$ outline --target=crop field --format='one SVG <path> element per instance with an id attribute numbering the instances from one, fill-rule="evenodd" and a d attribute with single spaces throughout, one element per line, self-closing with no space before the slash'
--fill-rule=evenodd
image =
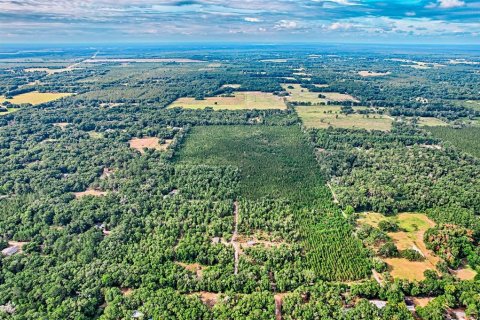
<path id="1" fill-rule="evenodd" d="M 347 101 L 358 102 L 358 100 L 352 96 L 347 94 L 343 94 L 334 92 L 311 92 L 306 88 L 302 88 L 300 84 L 282 84 L 282 87 L 290 94 L 287 98 L 288 101 L 304 103 L 310 103 L 314 104 L 319 103 L 325 103 L 329 101 L 334 101 L 343 102 Z M 317 85 L 317 87 L 325 87 L 325 85 Z M 319 95 L 322 95 L 326 98 L 320 98 Z"/>
<path id="2" fill-rule="evenodd" d="M 36 91 L 20 94 L 15 96 L 11 99 L 5 99 L 4 97 L 0 97 L 0 103 L 7 101 L 13 104 L 19 105 L 22 104 L 29 104 L 36 105 L 56 100 L 66 97 L 71 96 L 71 93 L 43 93 Z"/>
<path id="3" fill-rule="evenodd" d="M 480 127 L 475 127 L 463 128 L 459 129 L 448 127 L 429 127 L 428 130 L 430 132 L 436 137 L 441 139 L 446 142 L 463 151 L 479 158 L 480 158 Z"/>
<path id="4" fill-rule="evenodd" d="M 209 107 L 213 108 L 215 110 L 231 110 L 254 109 L 287 109 L 283 98 L 274 95 L 270 93 L 256 92 L 237 92 L 232 96 L 228 96 L 208 97 L 203 100 L 197 100 L 193 98 L 181 98 L 172 103 L 168 108 L 180 107 L 188 109 L 203 109 Z"/>
<path id="5" fill-rule="evenodd" d="M 330 127 L 339 128 L 375 130 L 387 131 L 391 130 L 393 119 L 385 115 L 375 114 L 364 115 L 360 114 L 351 114 L 347 115 L 339 113 L 341 107 L 335 106 L 299 106 L 295 108 L 304 125 L 308 128 L 326 128 Z M 362 107 L 354 107 L 354 110 L 362 109 Z"/>

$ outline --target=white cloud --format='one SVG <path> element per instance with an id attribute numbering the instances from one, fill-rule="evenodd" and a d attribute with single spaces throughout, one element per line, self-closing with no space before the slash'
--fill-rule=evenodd
<path id="1" fill-rule="evenodd" d="M 408 11 L 410 12 L 406 12 L 405 15 L 409 17 L 417 16 L 416 15 L 416 13 L 412 11 Z"/>
<path id="2" fill-rule="evenodd" d="M 437 2 L 435 3 L 430 3 L 425 7 L 428 8 L 442 8 L 447 9 L 454 8 L 463 7 L 467 4 L 464 1 L 460 0 L 437 0 Z"/>
<path id="3" fill-rule="evenodd" d="M 275 29 L 296 29 L 300 27 L 296 21 L 288 20 L 281 20 L 275 25 Z"/>
<path id="4" fill-rule="evenodd" d="M 250 22 L 255 23 L 260 22 L 262 21 L 258 18 L 252 17 L 246 17 L 243 19 L 247 22 Z"/>
<path id="5" fill-rule="evenodd" d="M 333 31 L 340 30 L 348 30 L 354 28 L 354 26 L 352 23 L 340 22 L 334 22 L 336 23 L 332 23 L 329 27 L 328 25 L 328 29 Z"/>

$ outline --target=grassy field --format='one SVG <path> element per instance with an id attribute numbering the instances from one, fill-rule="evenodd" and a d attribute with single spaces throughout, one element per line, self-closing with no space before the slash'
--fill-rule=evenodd
<path id="1" fill-rule="evenodd" d="M 72 95 L 71 93 L 41 93 L 37 91 L 30 92 L 14 96 L 12 99 L 5 99 L 5 97 L 0 97 L 0 103 L 7 101 L 13 104 L 17 104 L 17 105 L 30 103 L 28 104 L 36 105 L 52 101 Z"/>
<path id="2" fill-rule="evenodd" d="M 208 97 L 203 100 L 197 100 L 193 98 L 182 98 L 178 99 L 169 106 L 169 108 L 178 107 L 193 109 L 203 109 L 207 107 L 211 107 L 215 110 L 230 110 L 253 109 L 286 109 L 286 105 L 283 99 L 270 93 L 258 92 L 236 92 L 233 97 Z"/>
<path id="3" fill-rule="evenodd" d="M 418 120 L 418 125 L 421 126 L 435 127 L 436 126 L 449 126 L 449 124 L 437 118 L 427 117 L 419 117 Z"/>
<path id="4" fill-rule="evenodd" d="M 396 222 L 402 231 L 388 233 L 399 250 L 414 249 L 421 252 L 425 259 L 424 261 L 410 261 L 404 258 L 389 258 L 383 260 L 388 264 L 391 275 L 396 278 L 407 279 L 412 281 L 417 280 L 424 280 L 424 270 L 436 270 L 436 265 L 441 259 L 434 255 L 433 252 L 427 249 L 423 240 L 425 231 L 436 225 L 426 215 L 417 213 L 403 213 L 393 217 L 387 217 L 378 213 L 365 213 L 358 222 L 360 224 L 368 224 L 377 228 L 379 222 L 385 220 Z"/>
<path id="5" fill-rule="evenodd" d="M 242 196 L 252 199 L 256 199 L 266 196 L 311 201 L 317 198 L 320 193 L 329 193 L 318 170 L 313 151 L 298 127 L 273 127 L 233 126 L 210 126 L 193 128 L 180 152 L 178 162 L 183 163 L 234 166 L 240 169 L 241 182 L 240 192 Z"/>
<path id="6" fill-rule="evenodd" d="M 350 95 L 332 92 L 311 92 L 307 89 L 300 86 L 300 84 L 282 84 L 282 87 L 290 94 L 287 98 L 288 101 L 296 102 L 311 103 L 325 103 L 329 101 L 350 101 L 357 102 L 359 101 Z M 324 98 L 319 98 L 320 94 L 326 97 Z"/>
<path id="7" fill-rule="evenodd" d="M 480 127 L 470 127 L 459 129 L 448 127 L 429 127 L 427 130 L 431 132 L 436 138 L 439 138 L 451 144 L 455 147 L 463 151 L 479 158 L 480 158 Z"/>
<path id="8" fill-rule="evenodd" d="M 454 104 L 460 106 L 480 111 L 480 100 L 453 100 Z"/>
<path id="9" fill-rule="evenodd" d="M 340 106 L 299 106 L 295 109 L 307 128 L 327 128 L 331 126 L 338 128 L 363 129 L 372 130 L 390 131 L 393 120 L 387 116 L 376 114 L 370 114 L 368 118 L 364 115 L 358 114 L 349 114 L 351 115 L 340 114 Z M 358 109 L 363 107 L 356 107 L 353 109 Z"/>

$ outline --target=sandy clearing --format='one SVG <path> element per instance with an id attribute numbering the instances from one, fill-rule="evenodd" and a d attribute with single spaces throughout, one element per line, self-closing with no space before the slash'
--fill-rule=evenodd
<path id="1" fill-rule="evenodd" d="M 87 189 L 86 191 L 80 192 L 75 192 L 74 194 L 77 199 L 81 198 L 85 196 L 104 196 L 108 193 L 106 192 L 105 192 L 93 189 Z"/>
<path id="2" fill-rule="evenodd" d="M 385 73 L 380 72 L 376 72 L 363 70 L 364 71 L 359 71 L 358 74 L 363 77 L 379 77 L 389 75 L 392 73 L 390 72 L 383 72 Z"/>
<path id="3" fill-rule="evenodd" d="M 176 262 L 174 263 L 193 273 L 195 273 L 198 278 L 201 278 L 203 274 L 202 270 L 203 270 L 204 267 L 198 263 L 189 263 L 191 264 L 179 262 Z"/>
<path id="4" fill-rule="evenodd" d="M 139 151 L 141 154 L 145 153 L 145 149 L 150 149 L 159 150 L 163 151 L 167 149 L 170 144 L 172 143 L 173 139 L 165 139 L 165 143 L 164 144 L 160 144 L 160 139 L 156 137 L 144 137 L 142 138 L 134 138 L 129 141 L 129 143 L 130 147 L 134 149 Z"/>

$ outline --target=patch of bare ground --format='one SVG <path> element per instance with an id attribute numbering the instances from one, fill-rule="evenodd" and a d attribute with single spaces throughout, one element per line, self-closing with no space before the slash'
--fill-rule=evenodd
<path id="1" fill-rule="evenodd" d="M 74 194 L 77 199 L 81 198 L 85 196 L 104 196 L 108 193 L 106 192 L 94 189 L 87 189 L 86 191 L 80 192 L 75 192 Z"/>
<path id="2" fill-rule="evenodd" d="M 358 74 L 363 77 L 379 77 L 389 75 L 392 73 L 388 72 L 377 72 L 362 70 L 364 71 L 359 71 Z"/>
<path id="3" fill-rule="evenodd" d="M 219 296 L 219 294 L 217 293 L 202 291 L 200 292 L 194 293 L 191 295 L 195 295 L 199 297 L 202 302 L 210 308 L 212 308 L 217 304 Z"/>
<path id="4" fill-rule="evenodd" d="M 138 151 L 143 154 L 145 151 L 145 149 L 151 149 L 158 150 L 162 151 L 167 149 L 170 144 L 172 143 L 173 139 L 165 139 L 163 144 L 160 144 L 160 139 L 156 137 L 145 137 L 143 138 L 134 138 L 129 141 L 129 143 L 130 147 Z"/>
<path id="5" fill-rule="evenodd" d="M 239 243 L 237 242 L 238 230 L 238 203 L 236 200 L 234 203 L 234 229 L 231 241 L 231 245 L 233 246 L 234 250 L 234 261 L 235 259 L 234 266 L 234 274 L 236 275 L 238 274 L 239 256 L 241 248 L 240 247 Z"/>
<path id="6" fill-rule="evenodd" d="M 102 169 L 104 170 L 103 171 L 101 177 L 100 175 L 100 179 L 106 179 L 113 175 L 114 171 L 114 170 L 107 167 L 106 167 Z"/>
<path id="7" fill-rule="evenodd" d="M 59 123 L 54 123 L 53 125 L 62 129 L 62 130 L 66 130 L 64 129 L 70 124 L 67 122 L 61 122 Z"/>
<path id="8" fill-rule="evenodd" d="M 129 288 L 120 288 L 120 292 L 121 290 L 122 295 L 127 297 L 131 295 L 133 293 L 133 289 Z"/>
<path id="9" fill-rule="evenodd" d="M 23 246 L 29 242 L 10 241 L 8 241 L 8 247 L 4 249 L 1 251 L 2 255 L 6 256 L 10 256 L 17 253 L 22 253 L 23 251 Z"/>
<path id="10" fill-rule="evenodd" d="M 278 293 L 274 295 L 275 303 L 275 319 L 278 320 L 282 320 L 282 308 L 283 298 L 289 293 Z"/>
<path id="11" fill-rule="evenodd" d="M 468 267 L 463 267 L 456 270 L 451 270 L 451 271 L 455 276 L 461 280 L 473 280 L 475 277 L 477 273 L 477 272 L 472 269 Z"/>
<path id="12" fill-rule="evenodd" d="M 433 298 L 429 297 L 413 297 L 412 300 L 415 306 L 425 307 L 429 302 L 433 300 Z"/>
<path id="13" fill-rule="evenodd" d="M 193 273 L 195 273 L 198 278 L 201 278 L 203 274 L 203 266 L 197 263 L 193 263 L 189 264 L 180 262 L 176 262 L 174 263 Z"/>

